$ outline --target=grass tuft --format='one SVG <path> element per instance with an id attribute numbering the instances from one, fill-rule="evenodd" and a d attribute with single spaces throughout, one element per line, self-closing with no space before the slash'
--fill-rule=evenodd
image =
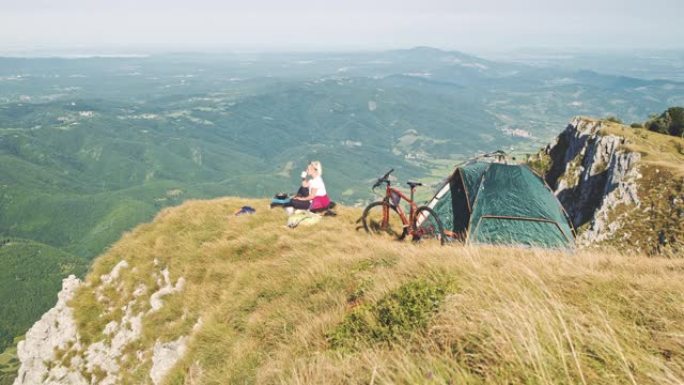
<path id="1" fill-rule="evenodd" d="M 359 306 L 346 316 L 342 323 L 338 326 L 327 336 L 332 348 L 341 348 L 354 346 L 360 343 L 391 343 L 410 336 L 413 333 L 424 329 L 431 318 L 437 311 L 446 294 L 445 286 L 439 284 L 422 280 L 416 280 L 408 283 L 389 293 L 379 301 L 373 304 Z"/>

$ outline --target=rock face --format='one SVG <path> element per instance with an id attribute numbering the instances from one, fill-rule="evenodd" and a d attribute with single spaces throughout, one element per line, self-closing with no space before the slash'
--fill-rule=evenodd
<path id="1" fill-rule="evenodd" d="M 18 344 L 18 358 L 22 363 L 15 381 L 13 385 L 58 384 L 89 384 L 79 373 L 74 373 L 60 365 L 50 368 L 45 364 L 54 362 L 56 358 L 55 349 L 65 349 L 78 342 L 77 327 L 73 319 L 72 309 L 68 306 L 68 302 L 72 299 L 75 292 L 82 282 L 72 275 L 63 280 L 62 290 L 58 295 L 57 304 L 40 318 L 26 334 L 26 338 Z"/>
<path id="2" fill-rule="evenodd" d="M 109 310 L 121 315 L 105 325 L 100 339 L 87 344 L 83 342 L 74 318 L 74 313 L 69 304 L 82 283 L 73 275 L 65 279 L 55 307 L 48 311 L 28 332 L 25 340 L 18 344 L 18 355 L 21 365 L 14 385 L 35 385 L 40 384 L 59 385 L 84 385 L 89 384 L 108 385 L 120 383 L 124 363 L 150 361 L 148 383 L 161 384 L 164 378 L 185 353 L 189 338 L 188 334 L 170 342 L 155 341 L 154 346 L 145 347 L 139 344 L 144 330 L 144 318 L 162 309 L 164 305 L 164 297 L 182 291 L 186 280 L 182 276 L 173 284 L 167 267 L 156 272 L 159 289 L 152 293 L 142 283 L 130 294 L 130 300 L 124 307 Z M 108 303 L 107 293 L 113 288 L 115 293 L 121 292 L 121 276 L 131 270 L 127 261 L 120 261 L 110 272 L 100 276 L 98 287 L 86 287 L 93 291 L 98 302 Z M 147 310 L 139 306 L 140 302 L 149 304 Z M 201 324 L 199 320 L 192 331 L 197 331 Z"/>
<path id="3" fill-rule="evenodd" d="M 150 372 L 150 376 L 154 384 L 155 385 L 161 384 L 164 377 L 172 368 L 175 364 L 185 353 L 187 341 L 187 337 L 182 337 L 177 340 L 167 343 L 161 343 L 158 341 L 155 343 L 152 360 L 153 364 Z"/>
<path id="4" fill-rule="evenodd" d="M 550 159 L 550 168 L 546 174 L 545 179 L 567 211 L 576 228 L 585 227 L 577 239 L 578 245 L 585 245 L 605 240 L 615 235 L 622 225 L 620 218 L 614 216 L 614 209 L 620 205 L 639 206 L 638 186 L 640 153 L 626 151 L 623 146 L 625 142 L 624 138 L 612 135 L 606 135 L 601 132 L 602 122 L 576 117 L 557 138 L 555 142 L 544 149 L 544 155 Z"/>

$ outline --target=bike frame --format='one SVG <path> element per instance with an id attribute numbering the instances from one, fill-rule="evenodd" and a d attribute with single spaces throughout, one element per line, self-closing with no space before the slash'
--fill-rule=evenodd
<path id="1" fill-rule="evenodd" d="M 385 193 L 381 200 L 369 204 L 364 210 L 361 219 L 363 226 L 368 233 L 380 231 L 396 235 L 399 240 L 403 240 L 408 235 L 412 235 L 414 241 L 419 241 L 424 238 L 429 239 L 437 239 L 442 246 L 445 241 L 443 226 L 439 218 L 432 208 L 428 206 L 419 206 L 414 200 L 416 188 L 423 183 L 408 182 L 410 189 L 410 197 L 392 185 L 388 177 L 395 169 L 391 169 L 376 181 L 371 190 L 377 194 L 376 188 L 385 182 Z M 390 209 L 397 211 L 403 229 L 399 235 L 398 228 L 390 228 Z M 402 199 L 409 205 L 408 217 L 401 204 Z M 382 213 L 381 218 L 377 218 L 379 212 L 374 208 L 381 206 Z M 369 221 L 368 217 L 370 212 L 375 213 L 375 218 Z M 432 215 L 435 219 L 425 223 Z M 380 225 L 377 229 L 378 220 L 380 220 Z M 392 223 L 393 227 L 398 224 Z"/>
<path id="2" fill-rule="evenodd" d="M 383 207 L 383 226 L 386 226 L 389 220 L 389 212 L 391 204 L 392 194 L 395 193 L 400 197 L 399 202 L 397 202 L 396 209 L 402 221 L 404 227 L 408 228 L 410 233 L 414 232 L 410 223 L 413 223 L 415 214 L 417 209 L 417 205 L 413 199 L 415 188 L 411 188 L 411 196 L 410 198 L 396 188 L 391 187 L 389 183 L 386 186 L 386 192 L 382 202 L 387 203 Z M 409 217 L 407 218 L 400 204 L 402 199 L 409 204 Z"/>

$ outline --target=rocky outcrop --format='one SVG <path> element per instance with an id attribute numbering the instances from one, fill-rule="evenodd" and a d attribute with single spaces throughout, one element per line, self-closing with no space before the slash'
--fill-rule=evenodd
<path id="1" fill-rule="evenodd" d="M 56 359 L 56 349 L 64 350 L 78 342 L 77 326 L 74 321 L 72 309 L 67 305 L 72 298 L 81 282 L 73 275 L 63 280 L 62 289 L 58 296 L 57 304 L 40 318 L 27 333 L 24 341 L 19 342 L 17 352 L 21 365 L 14 385 L 57 384 L 68 384 L 79 385 L 88 383 L 80 374 L 72 371 L 60 365 L 51 365 Z"/>
<path id="2" fill-rule="evenodd" d="M 162 287 L 150 296 L 150 305 L 151 307 L 150 312 L 154 312 L 159 310 L 162 308 L 163 304 L 162 298 L 167 295 L 179 292 L 183 289 L 185 283 L 185 279 L 183 277 L 179 278 L 175 285 L 172 285 L 169 276 L 169 272 L 167 268 L 162 271 L 162 276 L 158 280 L 158 284 Z"/>
<path id="3" fill-rule="evenodd" d="M 79 333 L 73 310 L 69 304 L 82 284 L 74 275 L 65 279 L 55 307 L 48 311 L 28 332 L 25 340 L 18 344 L 18 355 L 21 365 L 14 385 L 58 384 L 81 385 L 91 384 L 108 385 L 120 383 L 122 378 L 122 363 L 151 361 L 148 380 L 155 385 L 162 383 L 163 379 L 185 353 L 190 336 L 184 335 L 173 341 L 165 342 L 157 340 L 153 346 L 132 350 L 144 333 L 144 317 L 163 309 L 164 297 L 182 291 L 186 280 L 182 276 L 173 284 L 167 267 L 156 272 L 158 289 L 147 297 L 148 288 L 140 284 L 130 296 L 130 301 L 121 308 L 107 310 L 121 315 L 105 325 L 100 339 L 86 344 Z M 121 292 L 122 286 L 121 278 L 129 268 L 127 261 L 121 261 L 107 274 L 100 275 L 98 287 L 90 288 L 99 302 L 108 303 L 107 288 L 114 288 L 116 293 Z M 148 309 L 141 308 L 139 301 L 148 303 Z M 201 324 L 198 320 L 193 332 L 198 330 Z"/>
<path id="4" fill-rule="evenodd" d="M 585 245 L 602 241 L 614 236 L 622 226 L 622 218 L 616 216 L 615 209 L 622 204 L 628 207 L 638 207 L 640 203 L 638 192 L 639 166 L 640 154 L 625 150 L 625 138 L 618 136 L 602 133 L 603 122 L 582 118 L 575 118 L 557 138 L 555 142 L 547 147 L 542 154 L 548 158 L 550 166 L 545 176 L 547 182 L 565 208 L 575 227 L 582 229 L 578 237 L 578 244 Z"/>
<path id="5" fill-rule="evenodd" d="M 178 340 L 166 343 L 162 343 L 158 341 L 154 345 L 152 361 L 153 364 L 150 372 L 150 376 L 154 385 L 158 385 L 161 384 L 164 377 L 173 367 L 176 363 L 185 353 L 187 342 L 187 337 L 181 337 Z"/>

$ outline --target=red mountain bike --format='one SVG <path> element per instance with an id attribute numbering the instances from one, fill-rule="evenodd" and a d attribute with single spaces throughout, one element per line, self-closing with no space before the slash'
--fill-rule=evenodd
<path id="1" fill-rule="evenodd" d="M 372 186 L 373 191 L 382 184 L 386 183 L 385 195 L 382 200 L 368 205 L 365 209 L 361 219 L 366 232 L 374 234 L 388 234 L 402 240 L 411 234 L 413 241 L 424 240 L 438 240 L 442 246 L 445 242 L 445 236 L 442 222 L 433 210 L 427 206 L 417 206 L 413 199 L 416 187 L 423 185 L 418 182 L 406 182 L 410 187 L 410 198 L 397 189 L 392 187 L 388 176 L 395 170 L 391 169 Z M 407 218 L 400 204 L 402 199 L 409 204 L 409 214 Z"/>

